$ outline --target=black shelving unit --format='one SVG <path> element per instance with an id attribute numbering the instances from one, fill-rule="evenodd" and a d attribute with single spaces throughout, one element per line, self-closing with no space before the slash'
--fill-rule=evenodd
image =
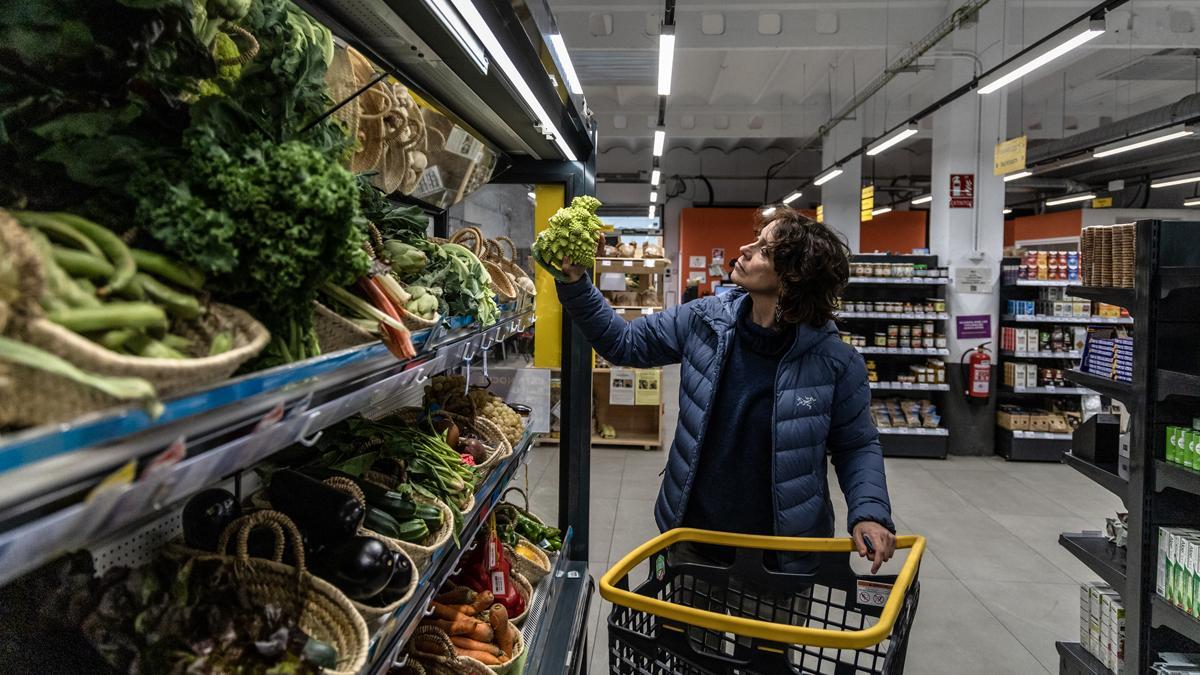
<path id="1" fill-rule="evenodd" d="M 1068 456 L 1067 462 L 1106 488 L 1123 497 L 1128 509 L 1128 532 L 1123 579 L 1114 574 L 1119 569 L 1097 542 L 1081 542 L 1077 535 L 1064 534 L 1059 542 L 1120 592 L 1126 611 L 1126 639 L 1124 673 L 1147 673 L 1161 651 L 1200 652 L 1200 622 L 1156 595 L 1159 526 L 1200 527 L 1200 473 L 1165 461 L 1166 426 L 1190 426 L 1200 410 L 1200 353 L 1194 341 L 1200 322 L 1194 310 L 1200 300 L 1200 252 L 1194 244 L 1200 233 L 1200 224 L 1151 220 L 1137 222 L 1135 288 L 1069 287 L 1068 293 L 1125 307 L 1134 318 L 1134 377 L 1131 383 L 1116 382 L 1075 370 L 1067 374 L 1072 381 L 1121 402 L 1129 413 L 1129 478 L 1122 485 L 1109 470 Z M 1059 643 L 1060 673 L 1094 673 L 1093 664 L 1075 643 Z"/>
<path id="2" fill-rule="evenodd" d="M 1112 671 L 1107 668 L 1094 656 L 1088 652 L 1079 642 L 1056 642 L 1056 648 L 1060 656 L 1060 675 L 1112 675 Z"/>
<path id="3" fill-rule="evenodd" d="M 872 384 L 872 397 L 915 396 L 927 397 L 936 401 L 942 415 L 943 433 L 900 432 L 895 430 L 881 430 L 880 441 L 885 457 L 945 458 L 948 454 L 949 434 L 953 433 L 951 416 L 947 414 L 944 397 L 950 385 L 920 385 L 906 386 L 889 380 L 909 365 L 920 363 L 931 357 L 945 360 L 949 369 L 949 351 L 944 348 L 887 348 L 874 345 L 872 339 L 874 333 L 883 331 L 888 323 L 919 323 L 934 322 L 938 331 L 946 335 L 950 315 L 946 312 L 896 312 L 855 311 L 844 306 L 837 318 L 839 328 L 868 336 L 867 346 L 859 349 L 865 359 L 876 361 L 882 382 Z M 852 275 L 845 291 L 846 300 L 924 302 L 929 298 L 945 300 L 948 277 L 869 277 Z M 932 255 L 883 255 L 861 254 L 852 256 L 851 267 L 856 263 L 910 263 L 937 270 L 938 258 Z"/>
<path id="4" fill-rule="evenodd" d="M 1076 456 L 1068 452 L 1063 454 L 1063 462 L 1071 466 L 1110 492 L 1124 499 L 1128 491 L 1128 480 L 1118 475 L 1118 466 L 1114 463 L 1097 464 Z"/>
<path id="5" fill-rule="evenodd" d="M 1021 328 L 1036 328 L 1047 325 L 1114 324 L 1131 321 L 1125 318 L 1118 321 L 1096 317 L 1087 318 L 1037 316 L 1017 316 L 1006 314 L 1008 300 L 1036 298 L 1042 288 L 1061 288 L 1073 296 L 1072 289 L 1081 288 L 1064 280 L 1043 280 L 1019 279 L 1012 281 L 1010 277 L 1009 283 L 1002 283 L 1000 297 L 1001 326 Z M 996 452 L 1008 460 L 1058 462 L 1071 448 L 1070 434 L 1049 436 L 1043 435 L 1025 436 L 997 427 L 996 432 Z M 1058 386 L 996 387 L 1000 403 L 1039 406 L 1046 397 L 1081 396 L 1096 393 L 1085 384 L 1078 385 Z M 1081 355 L 1076 350 L 1057 353 L 1041 351 L 1034 348 L 1019 353 L 998 349 L 995 374 L 998 381 L 1002 381 L 1005 362 L 1034 362 L 1040 366 L 1053 367 L 1065 370 L 1076 367 Z M 1002 266 L 1011 268 L 1020 264 L 1020 258 L 1003 258 Z M 1075 297 L 1089 297 L 1081 294 Z"/>
<path id="6" fill-rule="evenodd" d="M 1087 566 L 1093 572 L 1114 589 L 1124 588 L 1126 584 L 1127 570 L 1127 548 L 1115 545 L 1102 535 L 1078 533 L 1062 533 L 1059 539 L 1059 543 Z"/>

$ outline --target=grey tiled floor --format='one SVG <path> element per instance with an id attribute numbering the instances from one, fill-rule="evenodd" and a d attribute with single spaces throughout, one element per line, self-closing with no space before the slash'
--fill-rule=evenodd
<path id="1" fill-rule="evenodd" d="M 909 648 L 906 672 L 919 674 L 964 673 L 1058 673 L 1054 641 L 1078 639 L 1078 583 L 1095 577 L 1056 543 L 1059 532 L 1102 528 L 1105 518 L 1121 507 L 1119 501 L 1065 465 L 1008 463 L 998 458 L 954 458 L 942 460 L 887 459 L 887 475 L 899 531 L 925 535 L 930 542 L 921 567 L 922 594 Z M 589 555 L 592 572 L 597 578 L 632 548 L 657 534 L 652 512 L 665 452 L 594 449 L 592 461 L 592 489 Z M 534 510 L 550 519 L 556 517 L 558 493 L 557 447 L 538 447 L 528 468 Z M 610 606 L 596 595 L 593 602 L 590 624 L 591 674 L 607 673 L 606 619 Z M 839 522 L 844 522 L 844 506 L 831 471 L 831 487 Z"/>

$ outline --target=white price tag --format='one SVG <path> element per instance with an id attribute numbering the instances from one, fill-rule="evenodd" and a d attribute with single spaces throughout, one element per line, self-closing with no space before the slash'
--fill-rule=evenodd
<path id="1" fill-rule="evenodd" d="M 898 352 L 898 348 L 892 347 L 887 347 L 886 349 L 886 353 L 896 353 Z"/>
<path id="2" fill-rule="evenodd" d="M 601 262 L 601 266 L 603 267 L 607 267 L 611 266 L 612 262 L 611 260 L 602 260 Z"/>
<path id="3" fill-rule="evenodd" d="M 654 268 L 656 264 L 655 259 L 645 259 L 643 262 L 644 267 L 649 268 Z"/>
<path id="4" fill-rule="evenodd" d="M 1057 388 L 1053 385 L 1046 385 L 1044 389 L 1048 392 L 1055 392 Z"/>
<path id="5" fill-rule="evenodd" d="M 633 267 L 633 261 L 631 260 L 627 260 L 623 261 L 623 267 Z"/>
<path id="6" fill-rule="evenodd" d="M 897 434 L 908 434 L 910 430 L 906 427 L 895 427 L 894 430 Z"/>
<path id="7" fill-rule="evenodd" d="M 914 349 L 910 348 L 900 348 L 900 350 L 899 350 L 901 354 L 912 354 Z"/>
<path id="8" fill-rule="evenodd" d="M 649 315 L 653 313 L 653 309 L 652 308 L 644 307 L 645 308 L 641 308 L 641 314 L 645 315 Z"/>
<path id="9" fill-rule="evenodd" d="M 902 382 L 902 388 L 907 390 L 908 389 L 914 389 L 919 387 L 913 383 L 908 382 L 904 382 L 903 384 Z"/>

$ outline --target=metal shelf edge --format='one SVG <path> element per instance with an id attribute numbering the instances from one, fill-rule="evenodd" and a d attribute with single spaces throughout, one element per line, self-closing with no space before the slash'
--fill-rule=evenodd
<path id="1" fill-rule="evenodd" d="M 1091 462 L 1085 459 L 1077 457 L 1071 453 L 1063 453 L 1063 461 L 1110 492 L 1125 500 L 1128 489 L 1128 481 L 1109 469 Z"/>
<path id="2" fill-rule="evenodd" d="M 1099 577 L 1124 596 L 1126 591 L 1126 570 L 1125 553 L 1102 536 L 1079 533 L 1062 533 L 1059 538 L 1059 544 L 1069 551 Z"/>

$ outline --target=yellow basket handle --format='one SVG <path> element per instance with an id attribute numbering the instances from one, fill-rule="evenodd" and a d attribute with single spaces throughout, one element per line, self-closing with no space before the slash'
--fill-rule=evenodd
<path id="1" fill-rule="evenodd" d="M 926 544 L 925 537 L 914 535 L 897 536 L 896 549 L 911 549 L 875 625 L 856 631 L 841 631 L 779 624 L 683 606 L 616 587 L 615 582 L 628 576 L 633 569 L 652 555 L 680 542 L 687 542 L 778 551 L 807 552 L 852 553 L 855 549 L 854 541 L 847 538 L 799 538 L 736 534 L 687 528 L 678 528 L 666 532 L 643 544 L 625 556 L 600 578 L 600 595 L 611 603 L 705 629 L 768 640 L 780 643 L 839 649 L 861 649 L 879 644 L 890 635 L 908 590 L 916 575 Z"/>

